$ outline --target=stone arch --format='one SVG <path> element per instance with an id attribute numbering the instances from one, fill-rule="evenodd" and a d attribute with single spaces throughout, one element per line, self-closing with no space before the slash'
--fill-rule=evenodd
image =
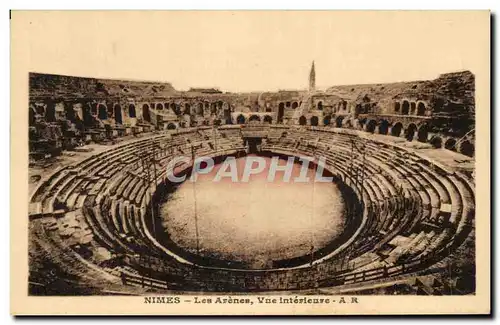
<path id="1" fill-rule="evenodd" d="M 135 118 L 136 116 L 136 109 L 134 104 L 129 104 L 128 113 L 129 111 L 129 117 L 131 118 Z M 147 105 L 146 103 L 145 105 Z"/>
<path id="2" fill-rule="evenodd" d="M 251 115 L 249 118 L 249 122 L 256 121 L 260 122 L 261 120 L 259 116 L 257 115 Z"/>
<path id="3" fill-rule="evenodd" d="M 425 109 L 426 111 L 425 104 L 423 102 L 419 102 L 417 106 L 417 111 L 416 115 L 420 116 L 424 116 L 425 114 Z"/>
<path id="4" fill-rule="evenodd" d="M 416 132 L 417 132 L 417 127 L 415 124 L 411 123 L 412 124 L 409 124 L 405 131 L 405 136 L 407 140 L 408 141 L 412 141 Z"/>
<path id="5" fill-rule="evenodd" d="M 298 107 L 298 103 L 297 102 L 293 102 L 292 105 L 292 109 L 296 109 Z"/>
<path id="6" fill-rule="evenodd" d="M 401 105 L 399 102 L 395 102 L 394 107 L 394 111 L 397 113 L 400 111 Z"/>
<path id="7" fill-rule="evenodd" d="M 429 142 L 434 148 L 442 148 L 442 141 L 441 137 L 437 136 L 433 136 Z"/>
<path id="8" fill-rule="evenodd" d="M 399 137 L 401 135 L 402 127 L 403 129 L 402 123 L 398 122 L 392 127 L 391 131 L 391 135 L 394 136 Z"/>
<path id="9" fill-rule="evenodd" d="M 203 116 L 203 103 L 198 103 L 196 110 L 196 114 L 200 116 Z"/>
<path id="10" fill-rule="evenodd" d="M 344 118 L 343 116 L 338 116 L 335 121 L 335 124 L 337 128 L 341 128 L 342 127 L 342 123 Z"/>
<path id="11" fill-rule="evenodd" d="M 318 126 L 319 122 L 319 120 L 317 116 L 312 116 L 310 120 L 310 125 L 314 126 Z"/>
<path id="12" fill-rule="evenodd" d="M 299 125 L 306 125 L 307 123 L 307 121 L 305 116 L 301 116 L 299 119 Z"/>
<path id="13" fill-rule="evenodd" d="M 212 115 L 216 115 L 217 111 L 217 103 L 213 102 L 212 104 L 211 102 L 211 107 L 210 112 Z"/>
<path id="14" fill-rule="evenodd" d="M 168 123 L 167 128 L 167 130 L 174 130 L 178 127 L 173 123 Z"/>
<path id="15" fill-rule="evenodd" d="M 404 102 L 403 100 L 402 109 L 402 113 L 403 115 L 407 115 L 409 114 L 409 110 L 410 106 L 409 102 L 405 100 Z"/>
<path id="16" fill-rule="evenodd" d="M 467 156 L 472 157 L 474 156 L 475 150 L 474 144 L 473 144 L 468 140 L 464 140 L 460 145 L 459 152 Z"/>
<path id="17" fill-rule="evenodd" d="M 164 108 L 164 107 L 162 103 L 157 103 L 155 107 L 156 107 L 156 110 L 163 110 Z"/>
<path id="18" fill-rule="evenodd" d="M 108 117 L 114 117 L 114 105 L 112 106 L 113 105 L 109 105 L 107 108 L 107 113 Z"/>
<path id="19" fill-rule="evenodd" d="M 381 120 L 379 126 L 379 134 L 386 135 L 388 134 L 389 126 L 389 122 L 386 120 Z"/>
<path id="20" fill-rule="evenodd" d="M 289 108 L 291 107 L 291 102 L 289 101 L 288 100 L 285 104 L 286 107 Z"/>
<path id="21" fill-rule="evenodd" d="M 122 110 L 120 105 L 119 104 L 115 104 L 114 109 L 114 115 L 115 121 L 117 124 L 121 124 L 123 123 Z"/>
<path id="22" fill-rule="evenodd" d="M 323 102 L 321 101 L 319 101 L 317 105 L 317 109 L 319 110 L 323 110 Z"/>
<path id="23" fill-rule="evenodd" d="M 246 119 L 245 118 L 241 113 L 240 115 L 238 115 L 236 120 L 237 124 L 245 124 Z"/>
<path id="24" fill-rule="evenodd" d="M 420 142 L 427 142 L 429 128 L 428 127 L 426 124 L 424 124 L 419 127 L 417 135 L 419 143 Z"/>
<path id="25" fill-rule="evenodd" d="M 148 104 L 143 104 L 142 111 L 142 116 L 145 121 L 149 122 L 151 121 L 150 112 L 150 108 Z"/>
<path id="26" fill-rule="evenodd" d="M 268 115 L 265 115 L 263 121 L 265 123 L 273 124 L 272 123 L 272 117 Z"/>
<path id="27" fill-rule="evenodd" d="M 107 107 L 106 106 L 102 104 L 98 104 L 98 118 L 102 120 L 106 120 L 108 117 L 107 111 Z"/>
<path id="28" fill-rule="evenodd" d="M 376 122 L 375 120 L 370 120 L 366 123 L 366 127 L 365 130 L 370 133 L 374 133 L 376 128 L 377 123 Z"/>
<path id="29" fill-rule="evenodd" d="M 445 149 L 452 150 L 452 151 L 456 151 L 456 139 L 452 138 L 449 138 L 445 143 Z"/>
<path id="30" fill-rule="evenodd" d="M 331 117 L 330 115 L 326 115 L 323 120 L 323 123 L 325 126 L 330 125 L 331 121 Z"/>

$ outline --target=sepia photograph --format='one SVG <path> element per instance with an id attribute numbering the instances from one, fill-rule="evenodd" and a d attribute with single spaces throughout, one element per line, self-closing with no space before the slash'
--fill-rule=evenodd
<path id="1" fill-rule="evenodd" d="M 444 313 L 489 313 L 489 124 L 489 11 L 382 11 L 12 11 L 11 24 L 13 56 L 12 148 L 16 153 L 15 205 L 11 238 L 16 265 L 15 299 L 29 299 L 17 311 L 30 310 L 35 301 L 101 298 L 86 311 L 152 314 L 204 314 L 210 307 L 215 314 L 270 314 L 270 304 L 278 307 L 276 314 L 372 314 L 377 303 L 386 305 L 376 313 L 437 313 L 441 300 Z M 456 310 L 446 304 L 444 295 L 457 299 Z M 45 307 L 60 313 L 62 304 Z M 106 299 L 123 305 L 113 309 Z"/>

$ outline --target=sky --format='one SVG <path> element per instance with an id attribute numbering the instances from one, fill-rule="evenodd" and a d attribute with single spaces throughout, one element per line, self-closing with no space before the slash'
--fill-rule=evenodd
<path id="1" fill-rule="evenodd" d="M 253 91 L 275 91 L 281 89 L 307 89 L 309 70 L 314 59 L 316 67 L 316 84 L 320 88 L 343 84 L 379 83 L 436 78 L 441 73 L 463 70 L 475 70 L 489 58 L 489 12 L 401 12 L 265 11 L 218 12 L 202 11 L 145 11 L 97 12 L 14 12 L 12 18 L 12 42 L 23 42 L 22 51 L 29 53 L 26 64 L 29 71 L 103 78 L 161 81 L 170 82 L 177 90 L 186 90 L 191 87 L 217 87 L 224 91 L 242 92 Z"/>

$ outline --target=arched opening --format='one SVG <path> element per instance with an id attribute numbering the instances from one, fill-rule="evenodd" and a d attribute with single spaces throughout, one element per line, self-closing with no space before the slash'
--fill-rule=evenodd
<path id="1" fill-rule="evenodd" d="M 298 107 L 298 103 L 297 102 L 293 102 L 292 105 L 292 109 L 296 109 Z"/>
<path id="2" fill-rule="evenodd" d="M 380 123 L 379 128 L 379 134 L 386 135 L 388 134 L 389 124 L 390 123 L 386 120 L 382 120 Z"/>
<path id="3" fill-rule="evenodd" d="M 331 120 L 331 116 L 329 115 L 328 115 L 324 117 L 323 123 L 325 126 L 330 125 Z"/>
<path id="4" fill-rule="evenodd" d="M 185 111 L 190 112 L 191 110 L 191 105 L 189 103 L 185 103 L 184 106 L 184 111 L 187 112 Z"/>
<path id="5" fill-rule="evenodd" d="M 151 120 L 149 106 L 148 104 L 144 104 L 142 108 L 142 116 L 145 121 L 150 122 Z"/>
<path id="6" fill-rule="evenodd" d="M 374 133 L 376 126 L 376 121 L 374 120 L 370 120 L 366 125 L 366 131 L 370 133 Z"/>
<path id="7" fill-rule="evenodd" d="M 335 122 L 336 122 L 335 124 L 337 128 L 341 128 L 342 126 L 342 124 L 344 117 L 340 116 L 338 117 L 337 117 Z"/>
<path id="8" fill-rule="evenodd" d="M 170 109 L 175 112 L 176 112 L 176 107 L 175 103 L 170 103 Z"/>
<path id="9" fill-rule="evenodd" d="M 206 110 L 208 111 L 210 108 L 210 104 L 207 102 L 204 103 L 205 109 Z"/>
<path id="10" fill-rule="evenodd" d="M 216 115 L 217 111 L 217 105 L 216 103 L 212 103 L 211 106 L 211 113 L 212 115 Z"/>
<path id="11" fill-rule="evenodd" d="M 452 151 L 456 151 L 455 144 L 456 146 L 456 140 L 452 138 L 449 138 L 445 143 L 445 149 L 452 150 Z"/>
<path id="12" fill-rule="evenodd" d="M 156 106 L 156 110 L 163 110 L 164 108 L 163 104 L 161 103 L 157 103 Z"/>
<path id="13" fill-rule="evenodd" d="M 245 122 L 245 118 L 244 116 L 240 114 L 241 115 L 238 115 L 236 120 L 237 122 L 237 124 L 244 124 Z"/>
<path id="14" fill-rule="evenodd" d="M 399 137 L 401 134 L 402 128 L 402 124 L 398 122 L 392 127 L 391 131 L 391 135 L 394 136 Z"/>
<path id="15" fill-rule="evenodd" d="M 306 120 L 305 116 L 301 116 L 299 119 L 299 125 L 305 125 L 307 124 L 307 120 Z"/>
<path id="16" fill-rule="evenodd" d="M 90 112 L 92 116 L 97 116 L 98 111 L 97 109 L 97 105 L 98 104 L 95 103 L 91 104 L 90 108 Z"/>
<path id="17" fill-rule="evenodd" d="M 223 105 L 223 102 L 222 101 L 218 101 L 217 103 L 217 107 L 218 109 L 222 109 Z"/>
<path id="18" fill-rule="evenodd" d="M 461 153 L 467 156 L 472 157 L 474 156 L 475 149 L 473 144 L 469 141 L 467 139 L 466 141 L 462 142 L 460 146 L 460 153 Z"/>
<path id="19" fill-rule="evenodd" d="M 265 123 L 272 124 L 272 117 L 268 115 L 267 115 L 265 116 L 264 117 L 263 122 Z"/>
<path id="20" fill-rule="evenodd" d="M 424 124 L 419 128 L 417 137 L 419 142 L 427 142 L 428 134 L 428 126 Z"/>
<path id="21" fill-rule="evenodd" d="M 399 102 L 395 102 L 394 106 L 394 110 L 397 114 L 400 110 L 400 108 L 401 106 Z"/>
<path id="22" fill-rule="evenodd" d="M 90 125 L 94 122 L 93 121 L 92 107 L 87 105 L 85 106 L 84 106 L 82 110 L 83 110 L 83 120 L 85 125 Z"/>
<path id="23" fill-rule="evenodd" d="M 425 115 L 425 107 L 424 103 L 420 102 L 418 105 L 417 110 L 417 114 L 418 116 L 422 116 Z"/>
<path id="24" fill-rule="evenodd" d="M 106 120 L 108 116 L 107 111 L 107 110 L 106 106 L 102 105 L 103 104 L 98 104 L 98 118 L 102 120 Z"/>
<path id="25" fill-rule="evenodd" d="M 56 118 L 55 117 L 55 105 L 53 102 L 49 102 L 47 105 L 45 115 L 45 120 L 48 122 L 55 122 Z"/>
<path id="26" fill-rule="evenodd" d="M 319 110 L 323 110 L 323 105 L 322 101 L 319 101 L 317 105 L 317 109 Z"/>
<path id="27" fill-rule="evenodd" d="M 289 108 L 291 107 L 291 102 L 286 102 L 286 107 Z"/>
<path id="28" fill-rule="evenodd" d="M 174 123 L 170 123 L 167 125 L 167 129 L 169 130 L 173 130 L 177 128 L 175 124 Z"/>
<path id="29" fill-rule="evenodd" d="M 360 129 L 364 129 L 364 127 L 366 123 L 367 119 L 366 121 L 366 118 L 362 118 L 364 119 L 359 119 L 357 120 L 358 124 L 358 126 Z"/>
<path id="30" fill-rule="evenodd" d="M 70 104 L 71 105 L 65 105 L 65 115 L 67 119 L 73 122 L 76 120 L 76 115 L 74 107 Z"/>
<path id="31" fill-rule="evenodd" d="M 29 112 L 29 124 L 30 126 L 35 124 L 35 111 L 33 107 L 31 106 L 30 105 Z"/>
<path id="32" fill-rule="evenodd" d="M 131 118 L 135 118 L 136 116 L 136 112 L 135 105 L 131 104 L 129 106 L 128 112 L 129 110 L 129 117 Z M 147 105 L 146 103 L 145 105 Z"/>
<path id="33" fill-rule="evenodd" d="M 232 124 L 231 113 L 229 108 L 225 108 L 223 113 L 224 119 L 226 124 Z"/>
<path id="34" fill-rule="evenodd" d="M 437 136 L 435 136 L 431 138 L 430 143 L 434 148 L 441 148 L 442 146 L 442 141 L 441 137 Z"/>
<path id="35" fill-rule="evenodd" d="M 196 114 L 200 116 L 203 116 L 203 104 L 201 103 L 199 103 L 197 107 Z"/>
<path id="36" fill-rule="evenodd" d="M 249 118 L 249 122 L 253 122 L 255 121 L 260 122 L 261 120 L 259 116 L 255 115 L 251 115 Z"/>
<path id="37" fill-rule="evenodd" d="M 281 103 L 279 104 L 278 113 L 277 122 L 279 123 L 283 123 L 284 110 L 285 108 L 283 103 Z"/>
<path id="38" fill-rule="evenodd" d="M 118 104 L 117 103 L 114 107 L 114 115 L 115 121 L 117 124 L 121 124 L 123 123 L 122 116 L 121 106 Z"/>
<path id="39" fill-rule="evenodd" d="M 408 115 L 409 111 L 409 102 L 405 100 L 404 102 L 403 100 L 402 110 L 402 114 L 404 115 Z"/>
<path id="40" fill-rule="evenodd" d="M 417 130 L 417 129 L 416 125 L 412 123 L 407 128 L 405 132 L 405 136 L 407 140 L 408 141 L 412 141 L 414 137 L 415 133 Z"/>
<path id="41" fill-rule="evenodd" d="M 45 110 L 44 106 L 40 105 L 35 105 L 35 110 L 37 115 L 45 116 Z"/>
<path id="42" fill-rule="evenodd" d="M 311 116 L 310 123 L 313 126 L 318 126 L 319 121 L 317 116 L 313 116 L 312 118 Z"/>
<path id="43" fill-rule="evenodd" d="M 221 120 L 219 119 L 215 119 L 217 120 L 214 120 L 213 124 L 216 126 L 219 126 L 221 124 Z"/>
<path id="44" fill-rule="evenodd" d="M 347 102 L 345 101 L 342 102 L 344 112 L 346 109 L 347 111 Z"/>
<path id="45" fill-rule="evenodd" d="M 416 104 L 415 102 L 411 102 L 410 105 L 411 109 L 410 110 L 410 115 L 415 115 L 416 111 Z"/>

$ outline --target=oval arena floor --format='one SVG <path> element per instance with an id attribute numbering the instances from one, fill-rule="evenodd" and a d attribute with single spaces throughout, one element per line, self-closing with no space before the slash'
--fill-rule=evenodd
<path id="1" fill-rule="evenodd" d="M 164 191 L 168 162 L 177 155 L 190 155 L 193 144 L 197 146 L 196 155 L 218 157 L 236 155 L 242 162 L 246 153 L 240 126 L 215 128 L 204 127 L 144 135 L 112 146 L 94 146 L 95 150 L 64 157 L 53 167 L 40 171 L 43 179 L 31 185 L 30 208 L 30 259 L 44 258 L 33 264 L 30 282 L 55 281 L 40 271 L 52 268 L 54 277 L 67 279 L 67 285 L 83 284 L 88 292 L 140 293 L 147 291 L 216 291 L 220 292 L 333 290 L 347 287 L 399 281 L 407 275 L 425 275 L 446 270 L 451 254 L 456 258 L 467 258 L 467 249 L 474 238 L 474 182 L 470 167 L 472 159 L 423 144 L 407 143 L 391 136 L 365 136 L 365 132 L 319 127 L 268 126 L 266 139 L 262 144 L 262 152 L 287 156 L 325 156 L 328 170 L 335 178 L 335 183 L 297 184 L 267 183 L 257 177 L 246 184 L 221 183 L 215 186 L 205 174 L 195 186 L 186 182 L 167 195 Z M 156 171 L 141 163 L 141 157 L 155 154 Z M 352 142 L 363 147 L 364 155 L 352 151 Z M 195 195 L 198 230 L 194 229 L 194 199 Z"/>

